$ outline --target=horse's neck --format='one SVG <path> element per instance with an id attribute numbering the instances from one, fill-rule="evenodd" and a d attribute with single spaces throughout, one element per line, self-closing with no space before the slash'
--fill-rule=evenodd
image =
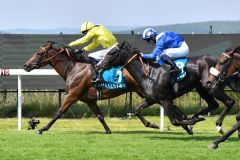
<path id="1" fill-rule="evenodd" d="M 59 75 L 65 80 L 67 79 L 68 75 L 73 69 L 75 66 L 75 62 L 74 62 L 71 60 L 67 58 L 62 58 L 56 57 L 52 63 L 53 68 L 54 68 Z"/>

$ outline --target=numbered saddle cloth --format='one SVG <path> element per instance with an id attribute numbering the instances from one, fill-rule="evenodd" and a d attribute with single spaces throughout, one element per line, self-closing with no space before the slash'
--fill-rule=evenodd
<path id="1" fill-rule="evenodd" d="M 123 89 L 127 88 L 126 80 L 124 76 L 122 70 L 124 69 L 121 67 L 115 67 L 117 68 L 112 68 L 108 70 L 106 70 L 101 74 L 103 75 L 101 75 L 104 81 L 105 82 L 103 82 L 99 84 L 98 83 L 98 87 L 106 89 L 111 89 L 109 90 L 116 89 Z"/>
<path id="2" fill-rule="evenodd" d="M 175 59 L 174 62 L 176 65 L 180 70 L 180 72 L 176 74 L 176 77 L 174 77 L 176 81 L 180 81 L 186 76 L 187 72 L 187 66 L 186 68 L 187 64 L 187 58 L 186 57 L 184 58 Z"/>
<path id="3" fill-rule="evenodd" d="M 186 76 L 187 72 L 187 57 L 181 57 L 183 58 L 178 58 L 173 60 L 173 61 L 177 66 L 180 70 L 180 72 L 175 75 L 173 75 L 175 76 L 171 78 L 176 82 L 176 81 L 180 81 Z M 157 59 L 158 64 L 161 66 L 165 63 L 159 58 L 160 59 Z"/>

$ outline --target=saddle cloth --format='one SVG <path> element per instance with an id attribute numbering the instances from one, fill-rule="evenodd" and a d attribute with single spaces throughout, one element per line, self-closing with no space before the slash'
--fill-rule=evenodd
<path id="1" fill-rule="evenodd" d="M 107 89 L 111 90 L 118 89 L 123 89 L 127 88 L 126 80 L 124 76 L 122 70 L 124 69 L 121 67 L 115 67 L 117 68 L 112 68 L 104 71 L 101 76 L 102 76 L 102 77 L 104 81 L 105 82 L 98 83 L 94 85 L 97 85 L 97 88 Z"/>
<path id="2" fill-rule="evenodd" d="M 179 81 L 184 80 L 182 79 L 186 76 L 187 72 L 187 66 L 186 68 L 187 64 L 187 57 L 181 57 L 183 58 L 178 58 L 173 60 L 173 61 L 176 65 L 181 71 L 178 73 L 173 77 L 170 77 L 174 79 L 174 81 Z M 160 66 L 163 66 L 164 62 L 160 59 L 157 60 L 157 61 Z"/>

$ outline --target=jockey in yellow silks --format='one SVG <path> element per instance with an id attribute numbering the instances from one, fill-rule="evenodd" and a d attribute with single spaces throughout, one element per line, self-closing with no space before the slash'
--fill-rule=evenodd
<path id="1" fill-rule="evenodd" d="M 80 54 L 86 51 L 88 52 L 91 51 L 100 45 L 105 49 L 102 49 L 102 50 L 88 54 L 89 60 L 92 65 L 92 70 L 93 74 L 92 81 L 94 82 L 98 81 L 99 76 L 97 76 L 97 73 L 95 65 L 102 65 L 103 61 L 102 61 L 109 51 L 117 46 L 118 43 L 117 40 L 113 34 L 107 29 L 104 26 L 100 25 L 94 25 L 92 22 L 89 21 L 85 22 L 84 22 L 81 27 L 81 33 L 85 35 L 81 38 L 68 44 L 68 47 L 76 47 L 88 42 L 91 40 L 93 41 L 88 45 L 81 49 L 76 50 L 75 52 L 76 54 Z"/>

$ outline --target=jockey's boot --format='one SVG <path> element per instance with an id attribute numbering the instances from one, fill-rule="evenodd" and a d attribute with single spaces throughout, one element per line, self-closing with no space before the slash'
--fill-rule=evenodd
<path id="1" fill-rule="evenodd" d="M 170 74 L 174 74 L 179 72 L 180 70 L 168 55 L 164 54 L 162 57 L 162 60 L 167 64 L 171 66 L 171 68 L 169 72 Z"/>
<path id="2" fill-rule="evenodd" d="M 105 69 L 107 68 L 111 59 L 112 55 L 108 53 L 104 56 L 104 57 L 96 66 L 96 70 L 100 73 L 102 73 L 104 70 Z"/>
<path id="3" fill-rule="evenodd" d="M 95 65 L 99 62 L 97 60 L 91 57 L 89 57 L 89 61 L 91 64 L 92 77 L 91 82 L 94 83 L 98 82 L 99 76 L 99 75 L 95 67 Z"/>

